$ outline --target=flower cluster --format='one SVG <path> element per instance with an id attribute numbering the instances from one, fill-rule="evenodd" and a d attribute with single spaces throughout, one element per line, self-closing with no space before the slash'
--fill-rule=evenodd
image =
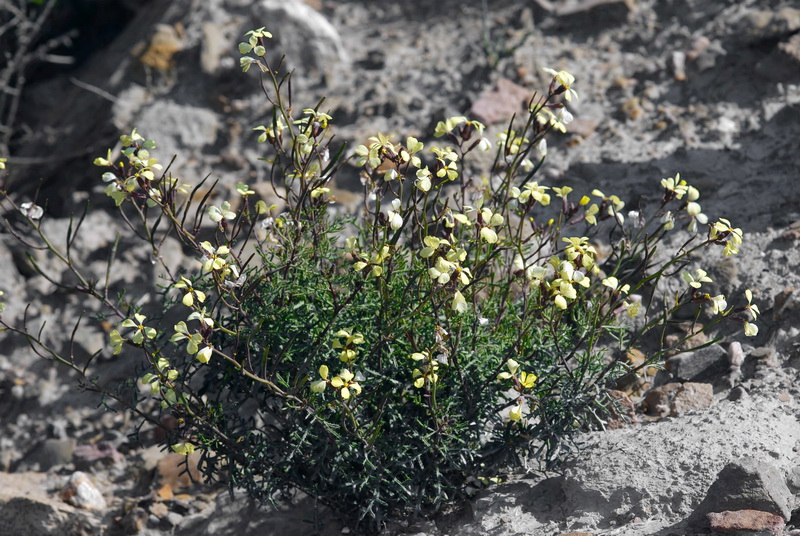
<path id="1" fill-rule="evenodd" d="M 148 340 L 156 339 L 157 334 L 157 330 L 144 324 L 147 316 L 137 313 L 132 320 L 130 317 L 122 321 L 121 328 L 132 328 L 133 331 L 129 338 L 124 338 L 118 330 L 112 330 L 109 336 L 114 355 L 119 354 L 124 343 L 128 341 L 134 345 L 141 346 Z"/>
<path id="2" fill-rule="evenodd" d="M 200 246 L 203 252 L 203 256 L 200 261 L 202 264 L 202 270 L 206 272 L 211 272 L 224 279 L 228 277 L 235 279 L 239 278 L 239 270 L 237 265 L 229 260 L 228 256 L 231 252 L 229 246 L 223 245 L 215 248 L 209 241 L 200 242 Z"/>
<path id="3" fill-rule="evenodd" d="M 369 268 L 368 274 L 374 277 L 381 277 L 384 272 L 384 268 L 383 264 L 388 260 L 391 255 L 391 248 L 387 245 L 383 245 L 379 250 L 373 253 L 368 259 L 366 258 L 356 257 L 361 259 L 354 263 L 353 267 L 355 271 L 362 272 Z"/>
<path id="4" fill-rule="evenodd" d="M 190 355 L 194 355 L 199 362 L 204 364 L 208 363 L 213 353 L 214 348 L 212 343 L 208 340 L 213 330 L 213 319 L 206 316 L 201 312 L 194 312 L 189 316 L 189 320 L 200 320 L 200 326 L 199 331 L 190 332 L 185 322 L 181 321 L 177 323 L 174 327 L 175 334 L 170 338 L 170 342 L 177 343 L 186 340 L 187 343 L 186 350 Z"/>
<path id="5" fill-rule="evenodd" d="M 509 419 L 512 421 L 520 421 L 523 416 L 524 401 L 528 392 L 533 388 L 538 379 L 536 374 L 528 372 L 522 370 L 519 363 L 513 359 L 508 359 L 505 364 L 508 370 L 498 373 L 497 378 L 498 381 L 511 381 L 513 390 L 518 393 L 517 402 L 509 412 Z"/>
<path id="6" fill-rule="evenodd" d="M 247 32 L 246 37 L 248 38 L 247 42 L 243 42 L 238 45 L 239 52 L 243 55 L 240 59 L 240 66 L 245 73 L 254 64 L 262 65 L 257 60 L 246 55 L 252 52 L 257 56 L 262 57 L 266 54 L 266 50 L 263 44 L 264 39 L 268 39 L 272 38 L 272 33 L 265 31 L 265 27 L 261 27 Z"/>
<path id="7" fill-rule="evenodd" d="M 342 329 L 334 334 L 334 340 L 332 344 L 333 349 L 340 350 L 339 359 L 346 364 L 353 362 L 356 358 L 357 354 L 356 346 L 363 344 L 365 341 L 364 337 L 361 333 L 353 332 L 352 333 L 348 330 Z"/>
<path id="8" fill-rule="evenodd" d="M 356 165 L 360 167 L 368 165 L 372 170 L 385 169 L 384 175 L 387 180 L 400 179 L 404 178 L 397 170 L 411 166 L 419 169 L 423 163 L 417 153 L 421 152 L 424 148 L 424 144 L 413 137 L 408 137 L 405 146 L 392 142 L 390 137 L 378 132 L 376 136 L 369 138 L 367 145 L 359 145 L 356 149 Z"/>
<path id="9" fill-rule="evenodd" d="M 733 228 L 729 220 L 721 218 L 711 228 L 709 234 L 709 239 L 713 242 L 724 246 L 723 255 L 726 256 L 737 254 L 743 239 L 743 231 L 739 228 Z"/>
<path id="10" fill-rule="evenodd" d="M 428 387 L 435 386 L 439 380 L 439 366 L 447 362 L 443 360 L 432 356 L 428 350 L 421 352 L 414 352 L 409 356 L 417 365 L 412 372 L 412 378 L 414 387 L 421 389 L 427 385 Z"/>
<path id="11" fill-rule="evenodd" d="M 117 167 L 113 163 L 111 150 L 109 149 L 106 157 L 99 157 L 94 160 L 94 165 L 112 168 L 103 174 L 102 179 L 107 185 L 105 192 L 119 206 L 126 200 L 134 196 L 134 191 L 140 188 L 149 194 L 154 200 L 158 198 L 154 193 L 153 184 L 156 180 L 154 170 L 161 170 L 162 168 L 157 159 L 151 157 L 149 151 L 156 146 L 155 141 L 143 138 L 134 128 L 130 135 L 124 135 L 120 137 L 123 149 L 122 154 L 129 160 L 126 167 L 121 161 Z"/>
<path id="12" fill-rule="evenodd" d="M 329 368 L 325 365 L 321 365 L 318 372 L 321 379 L 312 383 L 310 387 L 313 393 L 322 393 L 329 384 L 337 392 L 345 402 L 353 396 L 361 395 L 362 388 L 359 382 L 364 380 L 345 368 L 341 370 L 338 375 L 328 379 L 329 373 Z"/>
<path id="13" fill-rule="evenodd" d="M 462 265 L 468 254 L 463 247 L 451 245 L 450 241 L 432 236 L 426 236 L 423 240 L 425 247 L 420 250 L 418 255 L 429 262 L 428 274 L 432 281 L 440 285 L 445 285 L 454 290 L 453 299 L 451 306 L 453 310 L 460 313 L 466 311 L 467 307 L 466 299 L 457 287 L 458 282 L 464 286 L 469 285 L 472 278 L 471 269 Z"/>

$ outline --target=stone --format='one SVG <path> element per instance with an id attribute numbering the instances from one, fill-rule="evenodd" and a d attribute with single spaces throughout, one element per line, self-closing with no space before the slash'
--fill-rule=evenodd
<path id="1" fill-rule="evenodd" d="M 749 458 L 745 458 L 728 464 L 718 473 L 717 478 L 711 486 L 703 500 L 689 517 L 689 526 L 706 529 L 709 525 L 708 513 L 750 509 L 766 512 L 780 516 L 785 520 L 790 518 L 794 498 L 782 475 L 775 466 L 769 463 Z"/>
<path id="2" fill-rule="evenodd" d="M 156 491 L 156 495 L 163 500 L 169 500 L 174 497 L 174 493 L 170 484 L 164 484 Z"/>
<path id="3" fill-rule="evenodd" d="M 38 444 L 34 449 L 21 463 L 22 466 L 38 467 L 38 470 L 44 472 L 56 466 L 68 464 L 72 461 L 73 453 L 76 448 L 76 440 L 73 438 L 65 439 L 47 439 Z"/>
<path id="4" fill-rule="evenodd" d="M 736 401 L 741 400 L 750 396 L 748 392 L 745 388 L 741 386 L 737 386 L 732 389 L 728 395 L 727 399 L 730 401 Z"/>
<path id="5" fill-rule="evenodd" d="M 0 533 L 9 535 L 46 536 L 54 534 L 79 534 L 76 530 L 81 526 L 88 526 L 90 521 L 74 508 L 50 497 L 46 490 L 49 486 L 46 474 L 22 472 L 24 473 L 0 473 Z"/>
<path id="6" fill-rule="evenodd" d="M 169 512 L 169 508 L 164 503 L 160 502 L 155 502 L 150 507 L 150 513 L 160 519 L 166 517 Z"/>
<path id="7" fill-rule="evenodd" d="M 217 495 L 212 505 L 197 514 L 186 516 L 174 530 L 175 536 L 219 535 L 224 534 L 279 534 L 283 536 L 303 536 L 312 532 L 321 536 L 341 536 L 344 528 L 329 509 L 321 506 L 304 494 L 296 493 L 290 498 L 281 498 L 278 504 L 259 507 L 257 503 L 249 499 L 245 493 L 237 490 L 232 495 L 226 490 Z M 318 531 L 311 531 L 307 521 L 312 519 L 316 520 Z M 350 534 L 358 534 L 362 531 L 351 531 Z"/>
<path id="8" fill-rule="evenodd" d="M 77 471 L 70 476 L 66 486 L 59 492 L 59 497 L 66 502 L 76 507 L 88 510 L 106 510 L 107 504 L 102 494 L 92 482 L 86 474 L 80 471 Z"/>
<path id="9" fill-rule="evenodd" d="M 715 512 L 707 514 L 711 530 L 714 532 L 724 534 L 735 534 L 741 531 L 748 531 L 772 534 L 780 534 L 785 526 L 785 522 L 782 517 L 768 512 L 746 509 L 746 510 Z"/>
<path id="10" fill-rule="evenodd" d="M 754 10 L 749 12 L 745 19 L 750 34 L 755 37 L 762 38 L 780 36 L 796 32 L 800 27 L 800 9 L 796 9 L 788 7 L 776 10 Z"/>
<path id="11" fill-rule="evenodd" d="M 690 381 L 695 381 L 720 374 L 727 370 L 729 365 L 729 360 L 728 355 L 724 348 L 718 344 L 713 345 L 697 350 L 683 353 L 670 357 L 666 362 L 666 368 L 672 373 L 673 377 L 679 380 Z"/>
<path id="12" fill-rule="evenodd" d="M 198 467 L 200 459 L 200 452 L 195 452 L 188 456 L 175 453 L 168 453 L 160 459 L 157 465 L 157 469 L 162 487 L 169 484 L 170 492 L 176 492 L 193 487 L 195 484 L 203 482 L 203 478 Z"/>
<path id="13" fill-rule="evenodd" d="M 98 251 L 111 245 L 115 242 L 120 227 L 112 215 L 102 211 L 88 211 L 81 225 L 80 230 L 74 237 L 74 241 L 70 244 L 73 251 L 85 254 Z M 75 224 L 68 217 L 58 219 L 47 219 L 42 222 L 43 232 L 53 240 L 55 246 L 65 251 L 67 243 L 66 229 Z M 44 256 L 51 258 L 45 254 Z"/>
<path id="14" fill-rule="evenodd" d="M 568 126 L 568 132 L 574 136 L 581 139 L 585 139 L 593 135 L 596 131 L 599 125 L 598 121 L 591 119 L 582 118 L 578 119 L 574 119 Z"/>
<path id="15" fill-rule="evenodd" d="M 712 384 L 702 383 L 686 383 L 677 391 L 670 405 L 670 416 L 680 416 L 690 411 L 708 408 L 714 403 L 713 388 Z"/>
<path id="16" fill-rule="evenodd" d="M 222 125 L 221 120 L 218 115 L 208 108 L 187 105 L 166 99 L 156 101 L 144 108 L 137 122 L 137 126 L 146 138 L 158 141 L 158 155 L 180 155 L 185 158 L 189 154 L 201 150 L 205 147 L 215 144 Z"/>
<path id="17" fill-rule="evenodd" d="M 512 115 L 521 113 L 534 92 L 505 78 L 500 78 L 492 89 L 485 91 L 471 106 L 470 115 L 478 118 L 489 125 L 509 120 Z"/>
<path id="18" fill-rule="evenodd" d="M 566 497 L 562 488 L 563 482 L 562 477 L 552 476 L 539 481 L 517 478 L 482 491 L 478 497 L 472 504 L 472 518 L 467 526 L 459 527 L 458 531 L 452 533 L 461 536 L 483 536 L 487 534 L 541 534 L 548 533 L 545 528 L 546 520 L 550 519 L 563 507 Z"/>
<path id="19" fill-rule="evenodd" d="M 148 472 L 153 471 L 158 467 L 159 463 L 164 456 L 164 452 L 160 445 L 153 445 L 135 452 L 135 457 L 136 459 L 135 464 L 141 467 L 143 470 Z"/>
<path id="20" fill-rule="evenodd" d="M 184 516 L 176 512 L 168 512 L 165 518 L 168 523 L 172 526 L 178 526 L 184 520 Z"/>
<path id="21" fill-rule="evenodd" d="M 230 40 L 226 34 L 226 28 L 215 21 L 206 21 L 201 24 L 203 38 L 201 42 L 200 64 L 203 71 L 208 74 L 213 74 L 219 69 L 223 59 L 229 51 Z"/>
<path id="22" fill-rule="evenodd" d="M 109 463 L 119 463 L 123 461 L 124 457 L 114 446 L 110 441 L 101 441 L 96 444 L 79 445 L 75 450 L 73 458 L 77 468 L 82 470 L 87 469 L 98 462 Z"/>
<path id="23" fill-rule="evenodd" d="M 736 341 L 729 344 L 728 350 L 730 366 L 733 368 L 740 368 L 744 361 L 746 357 L 740 341 Z"/>
<path id="24" fill-rule="evenodd" d="M 707 408 L 714 403 L 713 385 L 701 383 L 670 383 L 650 390 L 645 396 L 644 403 L 646 412 L 651 415 L 666 416 L 678 416 L 694 410 Z"/>
<path id="25" fill-rule="evenodd" d="M 800 491 L 800 465 L 799 465 L 792 468 L 788 473 L 786 477 L 786 481 L 789 488 L 793 493 L 798 494 Z"/>
<path id="26" fill-rule="evenodd" d="M 140 507 L 136 507 L 125 514 L 120 523 L 126 534 L 135 534 L 141 532 L 146 526 L 149 515 L 146 510 Z"/>
<path id="27" fill-rule="evenodd" d="M 299 0 L 262 0 L 252 3 L 252 25 L 257 28 L 268 21 L 274 37 L 270 42 L 281 51 L 292 66 L 302 69 L 302 74 L 293 81 L 297 83 L 310 76 L 309 68 L 329 78 L 349 65 L 350 59 L 339 33 L 325 16 Z"/>
<path id="28" fill-rule="evenodd" d="M 685 352 L 703 345 L 709 342 L 708 336 L 701 330 L 703 326 L 699 324 L 693 325 L 692 321 L 679 324 L 680 333 L 672 333 L 668 335 L 665 340 L 668 346 L 676 346 L 680 343 L 679 349 Z M 675 315 L 690 315 L 694 314 L 691 308 L 686 308 L 685 311 L 678 311 Z"/>

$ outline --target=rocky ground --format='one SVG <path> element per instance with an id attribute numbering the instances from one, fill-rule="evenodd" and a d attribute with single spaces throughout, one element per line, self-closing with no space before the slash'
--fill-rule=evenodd
<path id="1" fill-rule="evenodd" d="M 323 95 L 337 126 L 337 138 L 357 145 L 378 131 L 428 140 L 436 122 L 455 113 L 479 116 L 497 133 L 533 90 L 547 87 L 543 66 L 574 72 L 580 99 L 570 107 L 576 118 L 570 132 L 551 144 L 545 175 L 549 181 L 618 194 L 630 203 L 641 195 L 656 195 L 659 179 L 678 173 L 700 189 L 705 214 L 726 217 L 745 231 L 745 244 L 737 258 L 699 258 L 721 289 L 733 295 L 751 287 L 763 313 L 758 336 L 749 340 L 733 334 L 719 344 L 672 359 L 666 372 L 621 386 L 635 407 L 634 423 L 580 437 L 583 449 L 555 473 L 523 472 L 479 494 L 464 511 L 433 521 L 398 522 L 393 531 L 415 534 L 513 535 L 517 534 L 678 535 L 708 532 L 708 512 L 737 511 L 740 518 L 714 518 L 715 531 L 741 523 L 751 534 L 800 533 L 794 511 L 800 504 L 800 293 L 800 159 L 800 6 L 790 0 L 642 0 L 371 2 L 364 0 L 228 0 L 127 3 L 96 0 L 67 53 L 80 60 L 71 68 L 42 67 L 32 73 L 22 99 L 9 161 L 11 188 L 18 202 L 31 201 L 41 180 L 38 202 L 49 198 L 44 226 L 62 234 L 75 207 L 88 200 L 92 206 L 73 250 L 92 273 L 104 274 L 104 259 L 121 226 L 111 212 L 91 160 L 133 127 L 158 141 L 162 160 L 178 154 L 172 171 L 193 183 L 210 173 L 226 190 L 238 181 L 258 183 L 260 150 L 250 129 L 270 116 L 254 77 L 240 74 L 235 48 L 245 30 L 266 25 L 296 71 L 294 90 L 297 107 L 314 106 Z M 0 525 L 7 534 L 338 534 L 348 532 L 329 512 L 298 496 L 266 512 L 215 487 L 193 483 L 177 462 L 183 458 L 159 451 L 157 430 L 145 427 L 136 438 L 130 415 L 106 411 L 94 395 L 77 390 L 74 376 L 38 357 L 20 339 L 5 336 L 0 353 L 0 481 Z M 47 321 L 46 339 L 62 346 L 85 305 L 32 270 L 20 247 L 4 232 L 0 260 L 0 287 L 5 293 L 5 322 L 21 322 L 27 302 L 32 325 Z M 145 248 L 123 235 L 112 285 L 151 301 L 158 275 Z M 104 325 L 88 323 L 77 331 L 73 351 L 80 360 L 105 346 Z M 95 369 L 109 385 L 131 374 L 132 364 L 104 352 Z M 354 200 L 358 174 L 352 166 L 338 180 L 336 194 L 345 206 Z M 177 245 L 161 251 L 170 267 L 188 262 Z M 43 29 L 53 37 L 72 13 L 65 11 Z M 36 254 L 42 265 L 56 280 L 66 276 L 56 264 Z"/>

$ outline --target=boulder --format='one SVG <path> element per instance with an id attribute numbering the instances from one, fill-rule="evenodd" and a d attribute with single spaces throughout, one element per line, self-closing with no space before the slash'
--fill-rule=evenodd
<path id="1" fill-rule="evenodd" d="M 791 517 L 793 497 L 780 471 L 769 463 L 752 459 L 742 459 L 726 465 L 718 474 L 703 500 L 689 517 L 689 525 L 700 529 L 709 527 L 708 513 L 741 510 L 757 510 L 781 516 L 785 521 Z"/>
<path id="2" fill-rule="evenodd" d="M 720 375 L 729 368 L 730 360 L 728 354 L 722 346 L 718 344 L 713 345 L 694 351 L 682 353 L 669 358 L 666 363 L 666 367 L 672 374 L 674 378 L 684 381 L 698 381 L 698 379 L 706 379 L 710 376 Z"/>
<path id="3" fill-rule="evenodd" d="M 33 536 L 49 536 L 55 534 L 97 534 L 101 532 L 96 519 L 83 513 L 61 501 L 51 497 L 46 490 L 51 486 L 47 475 L 40 473 L 2 473 L 0 475 L 0 527 L 3 534 Z"/>

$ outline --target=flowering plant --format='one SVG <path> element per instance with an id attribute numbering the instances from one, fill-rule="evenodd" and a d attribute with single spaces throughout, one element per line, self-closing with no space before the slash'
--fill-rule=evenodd
<path id="1" fill-rule="evenodd" d="M 625 358 L 627 351 L 648 344 L 648 333 L 662 334 L 678 309 L 694 307 L 706 330 L 727 319 L 741 322 L 747 335 L 755 335 L 758 310 L 748 289 L 745 307 L 729 307 L 727 297 L 703 292 L 710 279 L 703 269 L 683 270 L 694 251 L 721 246 L 724 255 L 736 254 L 744 233 L 722 217 L 710 226 L 698 203 L 699 191 L 678 176 L 661 180 L 658 201 L 625 214 L 626 201 L 595 189 L 583 196 L 571 187 L 536 180 L 547 153 L 547 137 L 554 131 L 565 131 L 572 118 L 564 103 L 578 98 L 573 74 L 547 69 L 552 78 L 548 92 L 531 98 L 526 119 L 513 122 L 492 143 L 486 125 L 459 115 L 439 121 L 430 140 L 377 134 L 349 155 L 346 147 L 331 144 L 333 118 L 321 110 L 323 102 L 296 115 L 286 104 L 289 76 L 268 62 L 268 31 L 253 29 L 239 47 L 243 71 L 256 67 L 274 110 L 270 123 L 253 128 L 272 168 L 269 178 L 282 206 L 267 206 L 246 183 L 237 183 L 235 199 L 195 207 L 196 191 L 164 170 L 151 153 L 158 146 L 135 131 L 122 137 L 121 162 L 110 153 L 97 159 L 108 195 L 137 232 L 157 251 L 166 234 L 173 234 L 195 253 L 196 261 L 170 277 L 162 305 L 183 315 L 173 326 L 149 320 L 129 298 L 111 299 L 48 241 L 31 206 L 19 208 L 45 245 L 78 275 L 81 289 L 108 307 L 120 320 L 109 336 L 113 355 L 128 347 L 143 353 L 149 368 L 139 381 L 178 424 L 167 436 L 174 451 L 186 454 L 201 450 L 205 476 L 247 489 L 252 496 L 266 501 L 281 489 L 298 488 L 362 522 L 365 531 L 381 527 L 390 515 L 436 510 L 465 496 L 476 477 L 488 481 L 522 460 L 555 461 L 577 429 L 602 425 L 613 401 L 606 391 L 619 376 L 636 372 Z M 359 214 L 342 215 L 331 182 L 349 161 L 357 168 L 364 190 Z M 655 245 L 680 222 L 694 237 L 666 260 L 655 261 Z M 652 287 L 660 279 L 682 273 L 684 289 L 659 306 Z M 471 163 L 474 151 L 496 151 L 493 164 L 482 177 Z M 643 366 L 659 364 L 667 351 L 661 335 Z M 78 369 L 74 361 L 56 355 L 61 362 Z M 8 327 L 35 339 L 26 329 Z"/>

